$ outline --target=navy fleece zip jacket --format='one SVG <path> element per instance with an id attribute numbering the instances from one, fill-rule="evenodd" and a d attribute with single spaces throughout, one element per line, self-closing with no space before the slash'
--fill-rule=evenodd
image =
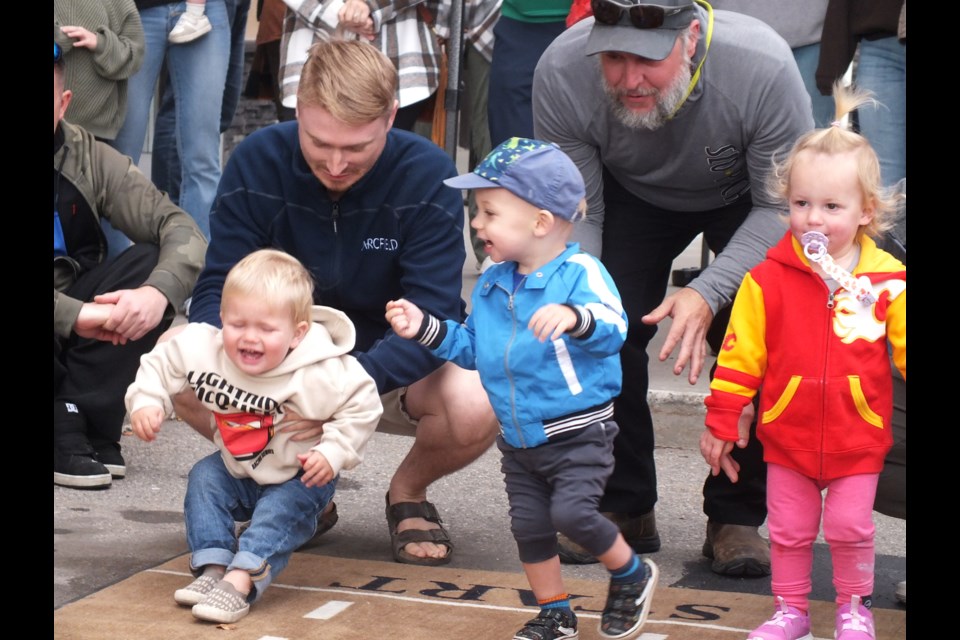
<path id="1" fill-rule="evenodd" d="M 220 294 L 226 274 L 237 261 L 255 249 L 269 247 L 283 250 L 298 258 L 313 275 L 315 283 L 314 303 L 342 310 L 355 323 L 357 335 L 354 355 L 374 379 L 381 394 L 417 381 L 442 364 L 426 347 L 394 335 L 384 317 L 386 301 L 403 296 L 439 318 L 463 321 L 466 308 L 461 296 L 464 257 L 463 206 L 460 192 L 444 186 L 441 181 L 458 173 L 447 155 L 429 140 L 406 131 L 390 130 L 382 155 L 368 172 L 335 202 L 311 171 L 300 150 L 296 121 L 267 126 L 245 139 L 232 154 L 222 178 L 210 220 L 211 236 L 205 267 L 194 290 L 190 321 L 219 325 Z"/>

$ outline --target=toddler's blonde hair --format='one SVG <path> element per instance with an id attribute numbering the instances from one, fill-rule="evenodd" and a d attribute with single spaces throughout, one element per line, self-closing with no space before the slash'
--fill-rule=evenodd
<path id="1" fill-rule="evenodd" d="M 880 164 L 876 153 L 866 138 L 855 132 L 847 129 L 841 124 L 843 119 L 859 107 L 866 105 L 879 106 L 871 93 L 851 86 L 846 88 L 838 81 L 833 84 L 833 96 L 835 104 L 835 121 L 828 127 L 811 131 L 800 137 L 782 160 L 775 160 L 767 185 L 771 194 L 785 204 L 789 205 L 790 180 L 792 171 L 799 153 L 806 151 L 816 154 L 836 155 L 853 152 L 857 162 L 857 170 L 864 206 L 874 208 L 874 216 L 870 223 L 862 227 L 859 231 L 875 238 L 894 225 L 898 199 L 903 196 L 888 188 L 884 188 L 881 179 Z"/>
<path id="2" fill-rule="evenodd" d="M 221 307 L 230 296 L 238 295 L 256 298 L 264 307 L 272 309 L 286 308 L 290 311 L 294 324 L 304 321 L 310 323 L 314 284 L 309 272 L 296 258 L 282 251 L 271 249 L 261 249 L 251 253 L 238 262 L 229 272 L 224 283 L 221 299 Z"/>

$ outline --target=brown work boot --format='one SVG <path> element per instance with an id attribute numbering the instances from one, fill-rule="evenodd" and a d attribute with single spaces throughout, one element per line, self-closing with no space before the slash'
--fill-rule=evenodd
<path id="1" fill-rule="evenodd" d="M 601 514 L 616 524 L 627 542 L 637 554 L 651 553 L 659 551 L 661 544 L 656 525 L 655 512 L 652 508 L 649 512 L 634 517 L 624 513 L 606 512 Z M 559 556 L 562 563 L 567 564 L 592 564 L 599 561 L 582 547 L 562 534 L 558 534 Z"/>
<path id="2" fill-rule="evenodd" d="M 703 555 L 712 560 L 711 569 L 717 574 L 736 577 L 762 577 L 770 574 L 770 554 L 768 542 L 761 537 L 756 527 L 708 522 L 705 541 L 702 551 Z"/>

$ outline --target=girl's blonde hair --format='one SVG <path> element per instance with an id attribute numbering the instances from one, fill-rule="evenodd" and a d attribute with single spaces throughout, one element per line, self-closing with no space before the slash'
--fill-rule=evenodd
<path id="1" fill-rule="evenodd" d="M 256 298 L 266 308 L 272 309 L 285 308 L 290 310 L 294 324 L 304 321 L 310 323 L 314 285 L 311 275 L 297 259 L 282 251 L 271 249 L 262 249 L 249 254 L 237 263 L 229 272 L 224 283 L 221 299 L 221 307 L 230 296 L 237 295 Z"/>
<path id="2" fill-rule="evenodd" d="M 858 173 L 864 208 L 874 208 L 873 220 L 859 230 L 875 238 L 894 225 L 898 199 L 904 196 L 882 185 L 879 160 L 876 153 L 866 138 L 855 132 L 847 129 L 841 124 L 843 119 L 859 107 L 869 104 L 875 107 L 879 105 L 870 92 L 852 87 L 845 87 L 838 81 L 833 84 L 833 95 L 835 106 L 835 120 L 829 127 L 813 130 L 800 137 L 782 160 L 774 159 L 774 167 L 768 179 L 768 189 L 774 197 L 785 203 L 789 204 L 790 178 L 797 156 L 804 151 L 829 155 L 852 153 L 856 156 Z"/>

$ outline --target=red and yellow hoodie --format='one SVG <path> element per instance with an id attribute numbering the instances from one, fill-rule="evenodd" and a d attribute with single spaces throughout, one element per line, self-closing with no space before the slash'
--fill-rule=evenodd
<path id="1" fill-rule="evenodd" d="M 707 403 L 706 425 L 714 436 L 725 441 L 737 441 L 737 421 L 744 407 L 762 386 L 757 433 L 764 446 L 764 459 L 823 481 L 856 474 L 880 472 L 892 441 L 890 422 L 892 411 L 892 388 L 887 341 L 892 347 L 894 363 L 906 379 L 906 266 L 879 248 L 871 238 L 862 236 L 860 260 L 852 275 L 869 277 L 877 302 L 865 306 L 842 287 L 831 293 L 825 281 L 812 270 L 799 242 L 789 232 L 767 254 L 767 258 L 747 274 L 737 294 Z"/>

